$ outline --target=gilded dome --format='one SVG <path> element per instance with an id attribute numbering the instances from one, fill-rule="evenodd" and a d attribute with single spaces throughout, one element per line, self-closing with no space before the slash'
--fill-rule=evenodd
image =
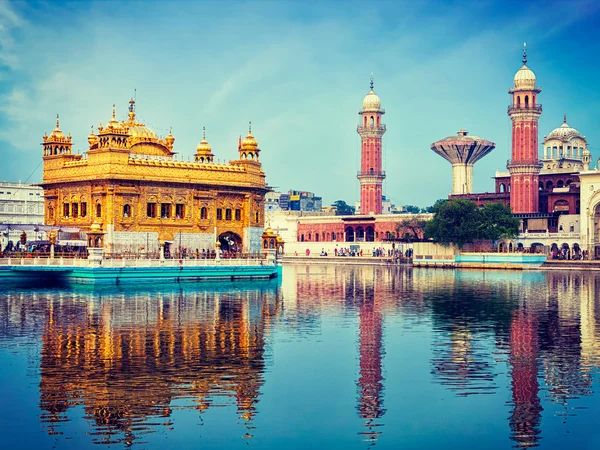
<path id="1" fill-rule="evenodd" d="M 165 140 L 169 146 L 173 146 L 173 144 L 175 140 L 174 136 L 172 134 L 172 130 L 170 130 L 169 135 L 166 136 Z"/>
<path id="2" fill-rule="evenodd" d="M 59 115 L 57 114 L 56 120 L 56 124 L 55 128 L 50 135 L 49 138 L 54 140 L 57 139 L 63 139 L 64 135 L 62 131 L 60 130 L 59 125 Z"/>
<path id="3" fill-rule="evenodd" d="M 381 104 L 380 99 L 375 92 L 371 89 L 369 93 L 365 96 L 362 103 L 363 111 L 370 111 L 375 112 L 380 110 Z"/>
<path id="4" fill-rule="evenodd" d="M 93 129 L 93 125 L 92 128 L 90 135 L 88 135 L 88 142 L 90 146 L 91 146 L 95 145 L 98 141 L 98 139 L 96 135 L 94 134 Z"/>
<path id="5" fill-rule="evenodd" d="M 258 145 L 257 141 L 251 133 L 250 130 L 248 134 L 246 137 L 242 142 L 241 147 L 242 145 L 242 149 L 249 150 L 253 150 L 257 149 Z"/>
<path id="6" fill-rule="evenodd" d="M 205 127 L 203 127 L 203 137 L 202 141 L 198 144 L 197 149 L 197 153 L 200 154 L 210 154 L 212 150 L 211 146 L 209 144 L 206 139 L 206 136 Z"/>
<path id="7" fill-rule="evenodd" d="M 203 140 L 198 144 L 197 149 L 197 153 L 211 153 L 212 149 L 212 148 L 206 140 L 204 137 Z"/>
<path id="8" fill-rule="evenodd" d="M 140 140 L 156 140 L 157 138 L 153 131 L 144 125 L 140 124 L 136 124 L 136 125 L 128 127 L 128 132 L 129 136 L 133 138 L 137 138 Z"/>
<path id="9" fill-rule="evenodd" d="M 514 77 L 514 87 L 517 89 L 531 89 L 531 90 L 535 89 L 536 77 L 532 70 L 530 69 L 524 64 L 517 72 Z"/>

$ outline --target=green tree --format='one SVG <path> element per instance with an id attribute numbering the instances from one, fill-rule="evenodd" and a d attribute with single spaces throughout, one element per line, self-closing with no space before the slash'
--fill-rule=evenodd
<path id="1" fill-rule="evenodd" d="M 446 201 L 446 199 L 438 199 L 434 204 L 434 205 L 423 208 L 421 208 L 421 213 L 433 213 L 436 205 L 438 205 L 438 204 Z"/>
<path id="2" fill-rule="evenodd" d="M 408 213 L 417 214 L 420 212 L 420 208 L 418 206 L 410 205 L 406 205 L 405 208 Z"/>
<path id="3" fill-rule="evenodd" d="M 519 227 L 519 220 L 513 216 L 509 207 L 502 203 L 489 203 L 481 210 L 482 216 L 481 239 L 496 240 L 506 238 L 512 239 L 518 237 Z"/>
<path id="4" fill-rule="evenodd" d="M 518 235 L 519 227 L 519 220 L 512 215 L 509 207 L 501 203 L 489 203 L 480 209 L 474 201 L 462 199 L 454 199 L 446 201 L 438 202 L 434 205 L 434 218 L 425 226 L 425 237 L 430 238 L 444 245 L 456 244 L 460 249 L 466 243 L 479 239 L 496 240 L 503 238 L 514 238 Z"/>
<path id="5" fill-rule="evenodd" d="M 331 205 L 337 208 L 336 211 L 336 215 L 353 215 L 355 212 L 355 207 L 348 205 L 345 201 L 341 200 L 337 200 Z"/>
<path id="6" fill-rule="evenodd" d="M 424 236 L 424 232 L 427 222 L 426 220 L 415 217 L 410 218 L 405 218 L 396 224 L 395 231 L 397 236 L 407 241 L 421 240 Z"/>
<path id="7" fill-rule="evenodd" d="M 471 242 L 479 238 L 481 234 L 482 222 L 482 213 L 475 202 L 464 199 L 454 199 L 447 201 L 439 202 L 434 205 L 434 216 L 432 220 L 428 222 L 425 228 L 425 236 L 445 245 L 456 244 L 460 249 L 466 243 Z"/>

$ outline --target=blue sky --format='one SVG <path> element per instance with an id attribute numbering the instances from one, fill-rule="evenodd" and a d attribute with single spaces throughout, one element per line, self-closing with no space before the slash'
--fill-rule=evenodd
<path id="1" fill-rule="evenodd" d="M 358 200 L 359 137 L 356 128 L 361 100 L 368 91 L 370 72 L 375 73 L 375 89 L 382 101 L 388 131 L 384 137 L 385 193 L 398 204 L 430 205 L 438 198 L 446 197 L 451 188 L 451 165 L 430 150 L 430 144 L 463 128 L 496 143 L 496 149 L 475 166 L 474 187 L 478 192 L 492 191 L 494 170 L 503 170 L 510 155 L 510 121 L 506 113 L 513 74 L 519 69 L 523 41 L 528 42 L 528 66 L 536 73 L 544 111 L 540 121 L 540 141 L 567 116 L 569 124 L 586 135 L 594 161 L 600 156 L 600 59 L 600 4 L 595 1 L 476 1 L 470 2 L 396 1 L 328 2 L 324 1 L 204 2 L 17 2 L 0 0 L 0 180 L 37 182 L 41 180 L 41 136 L 52 130 L 56 113 L 60 113 L 62 131 L 72 131 L 76 151 L 85 152 L 90 126 L 109 121 L 112 103 L 116 103 L 118 118 L 125 118 L 127 102 L 137 88 L 137 115 L 158 134 L 167 135 L 170 126 L 176 138 L 175 149 L 185 158 L 192 156 L 205 128 L 216 159 L 226 161 L 237 158 L 237 137 L 246 134 L 249 119 L 262 151 L 261 158 L 271 187 L 312 191 L 323 196 L 324 204 L 343 199 L 350 203 Z"/>

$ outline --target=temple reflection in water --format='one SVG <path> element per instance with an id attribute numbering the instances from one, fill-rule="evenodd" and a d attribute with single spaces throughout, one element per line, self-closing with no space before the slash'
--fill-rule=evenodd
<path id="1" fill-rule="evenodd" d="M 320 322 L 333 313 L 354 319 L 356 341 L 343 343 L 352 346 L 356 355 L 355 371 L 348 373 L 356 387 L 355 415 L 360 421 L 360 428 L 347 431 L 374 445 L 395 437 L 395 430 L 383 427 L 391 415 L 405 414 L 404 405 L 385 396 L 395 379 L 388 374 L 405 368 L 387 360 L 385 350 L 401 344 L 386 338 L 386 328 L 429 330 L 432 342 L 423 357 L 428 358 L 430 373 L 414 374 L 425 381 L 414 389 L 430 389 L 426 383 L 432 382 L 461 399 L 484 394 L 498 397 L 498 406 L 506 408 L 507 435 L 517 447 L 536 447 L 544 435 L 543 413 L 564 414 L 566 422 L 576 399 L 592 395 L 600 361 L 598 298 L 600 275 L 575 273 L 543 273 L 410 270 L 388 267 L 286 266 L 282 284 L 261 282 L 239 285 L 192 285 L 167 289 L 136 289 L 127 292 L 45 291 L 8 291 L 3 293 L 0 314 L 0 347 L 22 339 L 32 342 L 41 339 L 39 384 L 41 419 L 49 433 L 66 433 L 74 415 L 68 412 L 79 407 L 90 425 L 93 442 L 133 444 L 160 427 L 173 428 L 176 408 L 196 409 L 199 423 L 206 411 L 223 406 L 235 409 L 246 438 L 268 430 L 256 420 L 261 414 L 260 401 L 279 356 L 271 350 L 273 334 L 283 330 L 297 336 L 319 332 Z M 423 339 L 417 333 L 410 339 Z"/>

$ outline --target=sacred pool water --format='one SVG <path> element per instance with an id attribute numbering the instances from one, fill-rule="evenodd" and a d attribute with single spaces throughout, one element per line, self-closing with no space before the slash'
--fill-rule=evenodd
<path id="1" fill-rule="evenodd" d="M 285 266 L 282 280 L 235 283 L 206 283 L 96 288 L 15 288 L 0 285 L 0 424 L 4 448 L 69 449 L 99 448 L 99 446 L 147 448 L 364 449 L 372 445 L 381 449 L 471 448 L 502 449 L 513 447 L 599 448 L 600 274 L 575 272 L 461 271 L 377 267 L 311 266 Z"/>

